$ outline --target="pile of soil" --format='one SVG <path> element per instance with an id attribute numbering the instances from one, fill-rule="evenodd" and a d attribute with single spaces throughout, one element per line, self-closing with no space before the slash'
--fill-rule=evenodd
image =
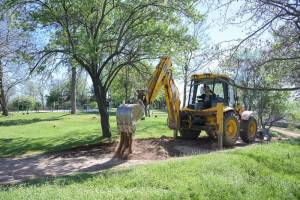
<path id="1" fill-rule="evenodd" d="M 117 142 L 82 146 L 62 152 L 50 154 L 36 155 L 19 158 L 10 158 L 0 159 L 0 184 L 8 184 L 17 183 L 29 179 L 34 179 L 43 177 L 67 175 L 79 172 L 92 172 L 104 170 L 110 168 L 122 167 L 153 162 L 157 162 L 159 160 L 165 160 L 171 157 L 176 157 L 199 154 L 209 153 L 218 149 L 216 141 L 213 141 L 208 138 L 200 138 L 197 140 L 187 140 L 175 139 L 164 136 L 160 138 L 142 139 L 135 139 L 133 145 L 133 153 L 125 160 L 115 156 L 115 151 L 117 147 Z M 247 145 L 239 141 L 233 148 L 241 147 Z"/>

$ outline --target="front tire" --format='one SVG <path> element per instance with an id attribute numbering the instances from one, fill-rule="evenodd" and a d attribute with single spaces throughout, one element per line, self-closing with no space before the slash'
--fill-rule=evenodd
<path id="1" fill-rule="evenodd" d="M 224 114 L 224 124 L 223 145 L 226 146 L 233 146 L 236 142 L 239 136 L 239 123 L 236 116 L 234 112 L 228 112 Z"/>
<path id="2" fill-rule="evenodd" d="M 200 131 L 190 130 L 180 130 L 180 134 L 182 138 L 183 139 L 190 140 L 194 140 L 198 138 L 200 134 Z"/>
<path id="3" fill-rule="evenodd" d="M 242 120 L 241 123 L 241 128 L 240 135 L 242 140 L 246 143 L 251 143 L 255 141 L 257 130 L 257 123 L 254 117 L 251 117 L 247 120 Z"/>

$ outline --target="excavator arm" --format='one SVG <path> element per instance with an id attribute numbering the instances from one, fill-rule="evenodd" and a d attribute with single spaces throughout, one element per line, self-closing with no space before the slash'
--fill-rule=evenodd
<path id="1" fill-rule="evenodd" d="M 174 130 L 179 130 L 180 124 L 180 103 L 179 92 L 177 87 L 172 76 L 172 65 L 171 58 L 169 57 L 162 57 L 159 63 L 156 68 L 154 73 L 149 83 L 148 88 L 146 95 L 146 103 L 149 104 L 153 103 L 162 88 L 164 89 L 164 92 L 167 106 L 168 110 L 168 127 Z"/>
<path id="2" fill-rule="evenodd" d="M 172 65 L 170 57 L 162 57 L 159 64 L 157 66 L 148 86 L 148 89 L 145 94 L 143 90 L 143 94 L 139 96 L 140 101 L 136 104 L 123 104 L 118 107 L 116 116 L 117 120 L 117 125 L 120 136 L 120 140 L 116 154 L 123 157 L 126 157 L 126 151 L 129 155 L 132 151 L 132 137 L 135 131 L 136 127 L 136 122 L 143 117 L 145 107 L 144 107 L 143 103 L 147 105 L 153 102 L 162 88 L 164 89 L 168 111 L 168 127 L 174 130 L 174 136 L 177 137 L 177 130 L 179 130 L 180 124 L 179 118 L 180 106 L 179 92 L 172 77 Z"/>

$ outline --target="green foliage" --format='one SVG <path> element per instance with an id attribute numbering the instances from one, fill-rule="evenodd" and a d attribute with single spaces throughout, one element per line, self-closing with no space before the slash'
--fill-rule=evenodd
<path id="1" fill-rule="evenodd" d="M 258 113 L 261 125 L 265 128 L 265 126 L 272 126 L 273 122 L 277 121 L 284 118 L 285 117 L 287 113 L 287 109 L 289 94 L 288 92 L 259 92 L 258 100 L 255 104 L 254 109 L 258 111 Z"/>
<path id="2" fill-rule="evenodd" d="M 35 102 L 33 98 L 28 96 L 23 96 L 15 98 L 12 102 L 12 107 L 16 110 L 22 111 L 26 111 L 34 109 L 35 105 Z"/>
<path id="3" fill-rule="evenodd" d="M 275 122 L 282 119 L 288 115 L 287 108 L 289 102 L 290 92 L 286 91 L 275 91 L 255 90 L 256 88 L 279 88 L 286 84 L 286 81 L 282 79 L 281 72 L 283 71 L 279 68 L 273 68 L 273 64 L 267 64 L 256 68 L 255 64 L 261 62 L 263 54 L 262 50 L 256 49 L 245 49 L 242 51 L 240 51 L 235 54 L 232 60 L 229 59 L 227 63 L 224 63 L 225 68 L 227 71 L 236 72 L 236 67 L 231 66 L 238 66 L 240 70 L 237 79 L 239 80 L 237 83 L 246 89 L 241 91 L 241 99 L 247 110 L 257 111 L 256 112 L 258 115 L 258 121 L 262 128 L 270 128 L 273 124 Z M 246 90 L 248 88 L 253 88 L 254 90 Z"/>
<path id="4" fill-rule="evenodd" d="M 19 0 L 14 1 L 4 0 L 3 4 L 9 8 L 19 10 L 26 17 L 20 18 L 25 21 L 32 21 L 36 27 L 50 27 L 53 31 L 48 45 L 44 50 L 45 54 L 41 58 L 41 64 L 45 63 L 45 59 L 58 54 L 63 54 L 68 58 L 72 59 L 88 72 L 93 82 L 93 86 L 97 93 L 96 98 L 97 102 L 105 102 L 107 93 L 113 81 L 122 68 L 139 64 L 144 60 L 157 57 L 163 55 L 172 55 L 176 50 L 176 46 L 181 46 L 183 42 L 187 42 L 187 40 L 182 40 L 187 34 L 187 29 L 183 23 L 187 18 L 194 21 L 200 20 L 202 15 L 197 10 L 198 7 L 195 0 L 169 1 L 120 0 L 114 1 L 93 0 L 83 1 L 79 0 L 67 1 L 48 0 L 48 1 L 33 0 L 24 2 Z M 109 121 L 105 109 L 99 109 L 103 120 L 101 120 L 103 132 L 106 137 L 110 137 Z"/>
<path id="5" fill-rule="evenodd" d="M 42 109 L 42 103 L 40 102 L 35 102 L 34 109 L 34 110 L 38 111 L 38 110 Z"/>
<path id="6" fill-rule="evenodd" d="M 64 83 L 59 83 L 55 85 L 50 89 L 49 94 L 47 97 L 47 106 L 50 107 L 57 107 L 58 105 L 62 105 L 67 102 L 70 98 L 69 87 L 67 87 L 67 82 L 62 82 Z"/>
<path id="7" fill-rule="evenodd" d="M 136 68 L 128 66 L 122 69 L 118 74 L 115 79 L 112 83 L 110 90 L 111 99 L 114 105 L 116 106 L 120 105 L 125 99 L 125 102 L 134 101 L 137 99 L 136 91 L 138 90 L 145 89 L 147 88 L 149 80 L 153 72 L 152 71 L 152 66 L 151 68 L 149 64 L 144 64 L 143 66 L 139 67 L 138 71 Z"/>
<path id="8" fill-rule="evenodd" d="M 91 101 L 89 105 L 91 109 L 96 109 L 97 107 L 97 102 L 95 101 Z"/>
<path id="9" fill-rule="evenodd" d="M 273 123 L 286 117 L 288 112 L 287 111 L 288 101 L 290 94 L 288 91 L 244 91 L 242 97 L 244 104 L 246 104 L 247 109 L 252 110 L 257 112 L 259 124 L 263 127 L 261 128 L 272 127 Z M 255 76 L 257 87 L 272 87 L 278 83 L 278 81 L 274 75 L 275 74 L 265 72 L 263 69 L 259 71 L 255 71 L 253 75 Z"/>
<path id="10" fill-rule="evenodd" d="M 187 34 L 188 30 L 184 22 L 190 20 L 194 22 L 200 21 L 204 18 L 197 9 L 197 2 L 192 0 L 176 1 L 171 2 L 167 1 L 102 1 L 98 0 L 92 1 L 60 1 L 52 0 L 42 3 L 36 0 L 28 2 L 27 5 L 34 6 L 36 9 L 22 9 L 27 4 L 20 1 L 12 1 L 6 0 L 3 4 L 7 8 L 17 7 L 23 15 L 20 20 L 33 22 L 32 25 L 41 24 L 43 27 L 50 26 L 53 32 L 51 36 L 50 42 L 45 50 L 54 53 L 59 49 L 60 52 L 71 58 L 92 74 L 93 79 L 96 74 L 103 84 L 108 89 L 112 80 L 118 72 L 120 68 L 137 63 L 146 58 L 163 55 L 173 55 L 186 43 L 190 44 L 193 39 Z"/>
<path id="11" fill-rule="evenodd" d="M 289 120 L 294 123 L 299 123 L 300 125 L 300 102 L 298 101 L 290 101 L 289 104 L 288 108 L 289 116 Z"/>
<path id="12" fill-rule="evenodd" d="M 282 119 L 287 116 L 287 109 L 289 96 L 289 92 L 265 91 L 247 91 L 249 92 L 244 92 L 243 95 L 244 102 L 249 101 L 247 102 L 248 106 L 248 109 L 251 110 L 256 111 L 258 115 L 258 119 L 259 123 L 262 127 L 263 128 L 271 127 L 273 124 L 275 122 Z"/>
<path id="13" fill-rule="evenodd" d="M 71 102 L 70 104 L 70 99 L 71 93 L 70 95 L 71 83 L 71 78 L 64 81 L 65 80 L 56 80 L 54 84 L 50 87 L 49 95 L 47 97 L 47 106 L 50 107 L 55 107 L 64 105 L 64 107 L 70 108 Z M 80 73 L 79 75 L 76 82 L 76 101 L 78 106 L 83 107 L 89 103 L 91 97 L 90 96 L 88 88 L 86 86 L 87 84 L 85 79 Z"/>

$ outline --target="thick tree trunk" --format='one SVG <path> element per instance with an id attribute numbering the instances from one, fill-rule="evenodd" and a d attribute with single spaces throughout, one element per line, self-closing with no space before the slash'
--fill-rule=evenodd
<path id="1" fill-rule="evenodd" d="M 106 102 L 107 102 L 105 89 L 98 78 L 92 78 L 95 95 L 96 101 L 97 102 L 98 108 L 100 115 L 100 119 L 103 137 L 111 137 L 111 133 L 109 121 L 109 115 L 107 110 L 107 106 Z"/>
<path id="2" fill-rule="evenodd" d="M 0 102 L 2 110 L 2 115 L 7 116 L 8 116 L 8 111 L 7 107 L 6 96 L 4 91 L 3 78 L 3 67 L 1 61 L 0 62 Z"/>
<path id="3" fill-rule="evenodd" d="M 76 114 L 76 108 L 77 110 L 76 103 L 76 68 L 74 67 L 72 67 L 71 83 L 71 93 L 70 91 L 71 95 L 71 114 Z"/>

